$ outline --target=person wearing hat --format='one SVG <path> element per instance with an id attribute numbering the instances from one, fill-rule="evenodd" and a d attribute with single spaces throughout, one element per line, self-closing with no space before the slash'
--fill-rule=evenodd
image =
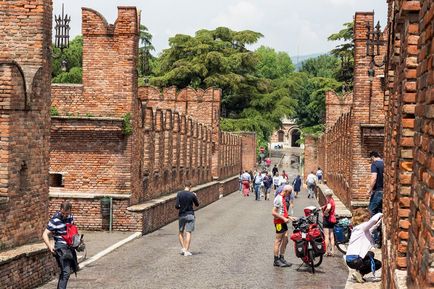
<path id="1" fill-rule="evenodd" d="M 333 198 L 333 192 L 328 188 L 325 192 L 326 204 L 322 207 L 323 213 L 323 224 L 325 237 L 326 249 L 326 256 L 334 256 L 334 248 L 335 244 L 334 235 L 334 227 L 336 223 L 335 208 L 335 202 Z"/>

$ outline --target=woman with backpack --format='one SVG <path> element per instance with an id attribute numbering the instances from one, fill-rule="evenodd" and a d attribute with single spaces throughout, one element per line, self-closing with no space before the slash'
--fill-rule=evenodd
<path id="1" fill-rule="evenodd" d="M 334 227 L 336 223 L 335 208 L 335 203 L 333 198 L 333 194 L 331 190 L 327 190 L 325 193 L 326 200 L 326 204 L 322 207 L 324 219 L 323 220 L 323 225 L 325 237 L 326 251 L 326 256 L 334 256 L 334 248 L 335 244 L 334 235 Z"/>

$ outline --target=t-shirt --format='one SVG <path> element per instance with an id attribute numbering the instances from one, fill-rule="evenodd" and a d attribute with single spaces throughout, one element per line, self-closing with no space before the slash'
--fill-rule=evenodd
<path id="1" fill-rule="evenodd" d="M 384 168 L 384 164 L 383 160 L 377 160 L 371 164 L 371 173 L 377 173 L 377 176 L 376 181 L 374 186 L 373 191 L 382 191 L 383 189 L 383 178 Z"/>
<path id="2" fill-rule="evenodd" d="M 322 170 L 318 170 L 316 173 L 317 178 L 318 177 L 322 177 L 323 175 L 323 174 Z"/>
<path id="3" fill-rule="evenodd" d="M 278 214 L 285 217 L 286 218 L 288 218 L 288 213 L 286 207 L 286 202 L 281 194 L 279 194 L 275 197 L 274 202 L 274 207 L 278 209 Z M 274 218 L 274 222 L 275 224 L 284 223 L 283 220 L 276 218 Z"/>
<path id="4" fill-rule="evenodd" d="M 250 181 L 251 179 L 251 177 L 249 173 L 243 173 L 241 176 L 241 180 L 244 181 Z"/>
<path id="5" fill-rule="evenodd" d="M 264 184 L 264 185 L 266 188 L 270 188 L 272 184 L 273 181 L 271 177 L 272 176 L 266 175 L 263 180 Z"/>
<path id="6" fill-rule="evenodd" d="M 273 184 L 277 186 L 279 185 L 279 176 L 275 176 L 274 178 L 273 176 Z"/>
<path id="7" fill-rule="evenodd" d="M 62 235 L 66 235 L 66 224 L 73 224 L 74 222 L 73 215 L 68 215 L 65 219 L 62 215 L 60 211 L 58 211 L 52 216 L 47 225 L 47 229 L 52 233 L 54 241 L 55 241 L 55 247 L 58 247 L 60 245 L 67 245 L 66 241 L 63 239 Z"/>
<path id="8" fill-rule="evenodd" d="M 186 190 L 182 191 L 178 192 L 176 199 L 176 203 L 175 207 L 180 210 L 179 211 L 179 217 L 182 217 L 188 215 L 194 215 L 193 203 L 196 207 L 200 206 L 196 195 L 189 191 L 184 191 Z"/>
<path id="9" fill-rule="evenodd" d="M 308 185 L 314 185 L 316 183 L 316 179 L 315 175 L 311 174 L 309 174 L 306 181 Z"/>
<path id="10" fill-rule="evenodd" d="M 261 184 L 263 180 L 263 178 L 261 174 L 257 174 L 259 175 L 255 176 L 254 182 L 256 183 L 254 184 Z"/>

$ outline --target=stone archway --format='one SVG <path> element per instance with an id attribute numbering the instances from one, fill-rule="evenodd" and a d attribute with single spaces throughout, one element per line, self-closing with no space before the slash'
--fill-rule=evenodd
<path id="1" fill-rule="evenodd" d="M 300 147 L 299 141 L 301 137 L 301 133 L 300 129 L 296 128 L 292 128 L 289 132 L 289 136 L 291 147 Z"/>

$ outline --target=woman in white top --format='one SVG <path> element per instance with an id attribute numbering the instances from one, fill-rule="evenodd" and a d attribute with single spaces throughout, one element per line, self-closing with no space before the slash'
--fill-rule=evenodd
<path id="1" fill-rule="evenodd" d="M 363 278 L 364 275 L 377 270 L 381 268 L 381 262 L 374 258 L 374 253 L 370 250 L 374 243 L 372 236 L 372 231 L 376 229 L 381 223 L 382 213 L 379 213 L 370 218 L 370 212 L 366 209 L 356 209 L 353 214 L 353 218 L 352 218 L 354 227 L 351 234 L 346 256 L 346 262 L 349 267 L 356 270 L 353 274 L 353 278 L 360 283 L 366 282 Z"/>

